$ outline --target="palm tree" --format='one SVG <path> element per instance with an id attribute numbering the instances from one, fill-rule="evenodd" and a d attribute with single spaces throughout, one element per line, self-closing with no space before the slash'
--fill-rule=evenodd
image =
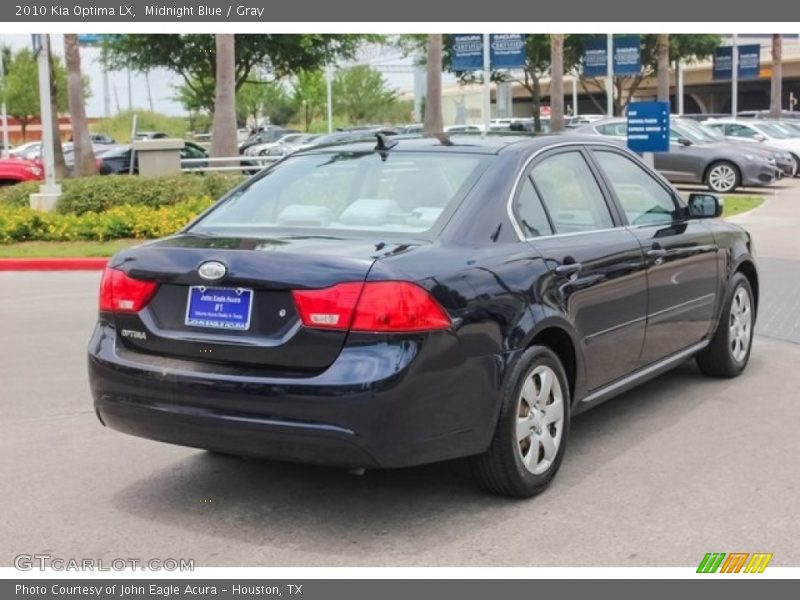
<path id="1" fill-rule="evenodd" d="M 83 82 L 81 71 L 80 54 L 77 34 L 64 34 L 65 60 L 67 72 L 68 101 L 72 127 L 73 145 L 75 161 L 74 168 L 74 176 L 82 176 L 97 174 L 97 167 L 89 134 L 86 116 Z"/>
<path id="2" fill-rule="evenodd" d="M 658 34 L 656 42 L 657 66 L 657 99 L 660 101 L 669 101 L 670 82 L 669 69 L 669 34 Z"/>
<path id="3" fill-rule="evenodd" d="M 427 40 L 427 86 L 425 108 L 424 131 L 429 134 L 436 134 L 443 131 L 442 99 L 442 84 L 441 80 L 442 62 L 442 34 L 429 34 Z"/>
<path id="4" fill-rule="evenodd" d="M 564 111 L 563 66 L 564 34 L 552 34 L 550 37 L 550 60 L 551 70 L 550 93 L 550 129 L 554 132 L 559 132 L 563 130 L 564 124 Z"/>
<path id="5" fill-rule="evenodd" d="M 770 106 L 769 113 L 771 118 L 780 118 L 782 109 L 782 34 L 772 34 L 772 48 L 771 52 L 772 64 L 772 68 L 770 94 Z"/>
<path id="6" fill-rule="evenodd" d="M 215 34 L 216 48 L 216 75 L 215 100 L 212 133 L 212 144 L 211 151 L 213 157 L 229 157 L 238 155 L 236 131 L 235 88 L 235 39 L 234 34 Z"/>

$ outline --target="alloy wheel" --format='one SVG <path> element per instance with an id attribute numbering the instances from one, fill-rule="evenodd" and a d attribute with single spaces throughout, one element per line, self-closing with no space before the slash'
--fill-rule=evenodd
<path id="1" fill-rule="evenodd" d="M 750 296 L 744 286 L 737 289 L 731 304 L 729 323 L 729 346 L 731 354 L 736 362 L 741 363 L 746 357 L 751 342 L 752 330 L 752 313 Z"/>
<path id="2" fill-rule="evenodd" d="M 518 402 L 516 429 L 516 439 L 519 452 L 526 469 L 535 475 L 540 475 L 548 470 L 557 456 L 563 432 L 564 414 L 564 401 L 560 381 L 553 369 L 541 364 L 532 370 L 523 384 Z"/>
<path id="3" fill-rule="evenodd" d="M 727 192 L 732 190 L 736 187 L 737 174 L 732 166 L 725 164 L 721 164 L 712 168 L 708 176 L 708 184 L 715 192 Z"/>

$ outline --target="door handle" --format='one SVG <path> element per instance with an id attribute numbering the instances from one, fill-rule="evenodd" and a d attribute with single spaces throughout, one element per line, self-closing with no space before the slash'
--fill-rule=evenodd
<path id="1" fill-rule="evenodd" d="M 667 254 L 667 250 L 660 248 L 650 248 L 646 253 L 646 257 L 654 259 L 664 258 Z"/>
<path id="2" fill-rule="evenodd" d="M 581 263 L 575 262 L 571 262 L 569 263 L 563 263 L 559 265 L 555 268 L 555 273 L 562 276 L 567 276 L 578 273 L 582 267 Z"/>

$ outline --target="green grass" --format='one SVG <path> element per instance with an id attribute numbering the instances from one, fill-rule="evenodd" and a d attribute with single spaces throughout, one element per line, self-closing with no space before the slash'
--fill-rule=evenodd
<path id="1" fill-rule="evenodd" d="M 0 245 L 0 258 L 44 258 L 109 257 L 121 249 L 142 242 L 142 240 L 122 239 L 103 242 L 82 241 L 72 242 L 51 242 L 39 241 L 23 242 L 4 245 Z"/>
<path id="2" fill-rule="evenodd" d="M 764 198 L 759 196 L 727 195 L 723 197 L 724 203 L 723 217 L 728 217 L 746 212 L 755 208 L 763 203 Z"/>

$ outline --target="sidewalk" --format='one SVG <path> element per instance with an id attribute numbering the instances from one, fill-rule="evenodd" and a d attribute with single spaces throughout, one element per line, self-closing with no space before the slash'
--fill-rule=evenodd
<path id="1" fill-rule="evenodd" d="M 800 344 L 800 179 L 785 179 L 775 186 L 775 194 L 767 197 L 766 202 L 756 209 L 728 219 L 748 229 L 753 237 L 761 285 L 760 300 L 756 332 L 760 335 Z"/>

